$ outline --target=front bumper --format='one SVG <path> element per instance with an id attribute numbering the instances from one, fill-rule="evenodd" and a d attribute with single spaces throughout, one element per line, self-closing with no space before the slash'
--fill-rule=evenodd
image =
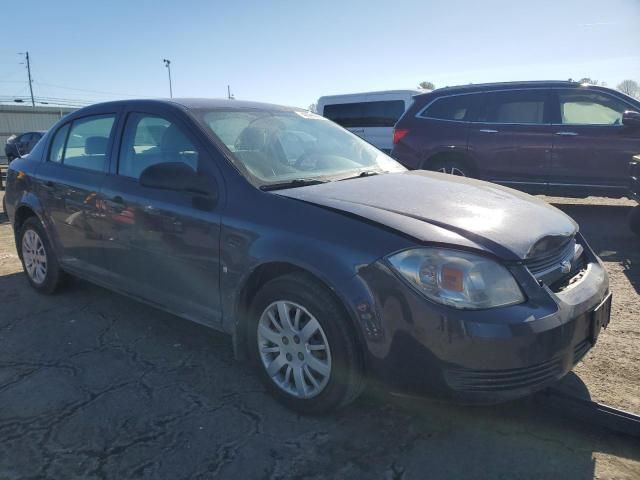
<path id="1" fill-rule="evenodd" d="M 368 367 L 371 374 L 396 389 L 424 392 L 449 397 L 465 403 L 494 403 L 528 395 L 553 383 L 567 374 L 595 343 L 592 333 L 592 312 L 609 293 L 608 277 L 601 263 L 588 248 L 587 265 L 579 281 L 557 294 L 539 283 L 523 268 L 516 276 L 527 293 L 528 301 L 519 305 L 475 311 L 456 310 L 429 301 L 399 279 L 383 261 L 362 269 L 358 276 L 367 284 L 375 302 L 376 313 L 361 325 L 367 346 Z"/>

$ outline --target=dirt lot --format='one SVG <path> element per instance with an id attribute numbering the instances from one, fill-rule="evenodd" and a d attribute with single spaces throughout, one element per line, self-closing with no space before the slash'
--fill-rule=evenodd
<path id="1" fill-rule="evenodd" d="M 365 478 L 369 479 L 508 478 L 640 478 L 640 443 L 565 419 L 527 400 L 490 408 L 467 408 L 389 394 L 374 385 L 355 404 L 337 414 L 318 418 L 300 417 L 278 406 L 266 393 L 249 368 L 232 360 L 230 338 L 80 281 L 75 282 L 53 298 L 34 294 L 21 272 L 8 222 L 0 215 L 0 479 L 187 478 Z M 640 241 L 627 230 L 625 217 L 632 203 L 625 200 L 589 200 L 548 199 L 576 219 L 592 245 L 606 263 L 614 293 L 613 320 L 594 350 L 580 363 L 568 381 L 585 385 L 593 399 L 640 413 Z"/>

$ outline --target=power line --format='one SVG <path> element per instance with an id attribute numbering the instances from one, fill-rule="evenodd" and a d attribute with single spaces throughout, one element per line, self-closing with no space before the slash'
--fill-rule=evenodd
<path id="1" fill-rule="evenodd" d="M 82 92 L 89 93 L 93 93 L 109 95 L 127 97 L 141 97 L 144 95 L 118 93 L 94 90 L 83 89 L 52 84 L 40 82 L 37 82 L 33 82 L 39 85 L 62 89 Z"/>

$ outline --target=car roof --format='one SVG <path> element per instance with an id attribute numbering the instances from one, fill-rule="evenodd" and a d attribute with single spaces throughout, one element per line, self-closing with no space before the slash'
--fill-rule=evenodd
<path id="1" fill-rule="evenodd" d="M 94 104 L 84 108 L 78 111 L 88 112 L 93 108 L 103 108 L 106 106 L 119 107 L 135 105 L 158 105 L 179 106 L 188 110 L 195 109 L 248 109 L 271 110 L 294 111 L 303 111 L 304 109 L 273 104 L 258 102 L 229 99 L 205 98 L 173 98 L 167 99 L 159 98 L 157 99 L 135 99 L 119 100 Z"/>
<path id="2" fill-rule="evenodd" d="M 600 86 L 588 84 L 583 84 L 574 81 L 546 80 L 537 80 L 533 81 L 522 81 L 500 82 L 461 85 L 453 86 L 448 86 L 436 89 L 431 92 L 419 95 L 416 97 L 434 96 L 447 94 L 468 93 L 482 91 L 503 90 L 529 88 L 552 88 L 557 87 L 580 88 L 588 88 L 598 90 L 611 91 L 611 89 Z"/>

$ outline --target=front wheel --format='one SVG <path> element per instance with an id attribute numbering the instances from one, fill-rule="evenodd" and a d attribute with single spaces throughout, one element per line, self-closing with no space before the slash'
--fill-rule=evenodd
<path id="1" fill-rule="evenodd" d="M 301 274 L 293 274 L 277 278 L 267 283 L 257 294 L 252 304 L 248 339 L 250 352 L 262 379 L 272 394 L 289 408 L 305 414 L 317 414 L 336 409 L 354 400 L 362 390 L 363 384 L 362 369 L 355 342 L 349 328 L 349 320 L 340 304 L 326 288 L 308 276 Z"/>
<path id="2" fill-rule="evenodd" d="M 32 287 L 37 291 L 41 293 L 51 294 L 55 291 L 63 280 L 64 274 L 60 268 L 56 257 L 45 231 L 40 222 L 36 217 L 30 217 L 24 223 L 20 231 L 18 242 L 18 246 L 23 268 Z"/>

